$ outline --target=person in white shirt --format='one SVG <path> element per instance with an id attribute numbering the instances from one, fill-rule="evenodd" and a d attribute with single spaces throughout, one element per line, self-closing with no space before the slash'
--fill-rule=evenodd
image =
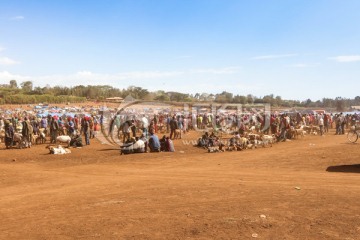
<path id="1" fill-rule="evenodd" d="M 324 127 L 324 120 L 322 116 L 321 116 L 318 121 L 320 130 L 320 135 L 322 136 L 323 135 Z"/>

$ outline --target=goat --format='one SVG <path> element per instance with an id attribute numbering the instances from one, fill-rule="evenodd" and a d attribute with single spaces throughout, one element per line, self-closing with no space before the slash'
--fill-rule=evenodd
<path id="1" fill-rule="evenodd" d="M 18 132 L 14 133 L 13 142 L 13 143 L 17 143 L 18 145 L 18 147 L 19 149 L 25 147 L 25 142 L 23 140 L 23 135 L 20 133 L 16 133 Z"/>
<path id="2" fill-rule="evenodd" d="M 276 139 L 274 135 L 262 135 L 261 137 L 263 144 L 264 148 L 266 145 L 270 145 L 272 148 L 272 144 L 276 142 L 275 139 Z"/>
<path id="3" fill-rule="evenodd" d="M 0 144 L 3 140 L 4 142 L 5 136 L 5 131 L 6 130 L 2 129 L 0 131 Z"/>
<path id="4" fill-rule="evenodd" d="M 209 147 L 208 149 L 208 153 L 210 153 L 223 152 L 225 151 L 221 149 L 217 146 L 215 147 Z"/>
<path id="5" fill-rule="evenodd" d="M 181 129 L 175 129 L 174 139 L 181 139 L 182 137 Z"/>
<path id="6" fill-rule="evenodd" d="M 40 132 L 37 139 L 36 140 L 36 144 L 38 144 L 39 140 L 41 144 L 42 142 L 42 144 L 46 142 L 46 137 L 44 132 Z"/>

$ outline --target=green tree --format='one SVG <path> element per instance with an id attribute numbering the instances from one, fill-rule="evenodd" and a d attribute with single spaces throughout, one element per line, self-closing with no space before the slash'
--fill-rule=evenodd
<path id="1" fill-rule="evenodd" d="M 21 83 L 21 88 L 22 88 L 24 92 L 28 93 L 32 91 L 33 87 L 33 82 L 31 81 L 26 81 Z"/>
<path id="2" fill-rule="evenodd" d="M 337 97 L 335 100 L 336 108 L 337 111 L 341 112 L 345 110 L 346 108 L 346 100 L 341 97 Z"/>
<path id="3" fill-rule="evenodd" d="M 10 88 L 18 88 L 17 81 L 15 80 L 10 80 Z"/>

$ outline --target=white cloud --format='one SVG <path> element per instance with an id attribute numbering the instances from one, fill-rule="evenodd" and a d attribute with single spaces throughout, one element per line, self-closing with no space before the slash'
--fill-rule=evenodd
<path id="1" fill-rule="evenodd" d="M 21 75 L 13 74 L 7 71 L 3 71 L 1 72 L 0 73 L 0 82 L 4 82 L 9 81 L 13 79 L 17 80 L 19 82 L 31 80 L 33 79 L 29 76 L 25 76 Z"/>
<path id="2" fill-rule="evenodd" d="M 4 72 L 0 72 L 0 81 L 7 81 L 13 79 L 15 79 L 21 82 L 31 80 L 37 85 L 44 86 L 49 83 L 52 85 L 70 86 L 81 85 L 104 85 L 108 84 L 117 87 L 126 87 L 130 85 L 142 85 L 147 80 L 157 80 L 167 78 L 180 76 L 184 73 L 182 72 L 171 71 L 167 72 L 155 71 L 133 72 L 129 72 L 110 74 L 94 73 L 90 71 L 80 71 L 76 73 L 65 75 L 56 75 L 34 76 L 29 76 L 19 75 L 13 74 L 7 71 L 2 71 Z"/>
<path id="3" fill-rule="evenodd" d="M 203 73 L 208 74 L 206 73 L 213 74 L 233 74 L 238 72 L 240 68 L 235 66 L 233 67 L 218 68 L 212 69 L 196 69 L 191 71 L 194 73 Z"/>
<path id="4" fill-rule="evenodd" d="M 19 62 L 14 60 L 7 57 L 0 57 L 0 65 L 13 65 L 21 63 Z"/>
<path id="5" fill-rule="evenodd" d="M 338 62 L 353 62 L 360 61 L 360 55 L 345 55 L 343 56 L 331 57 L 328 59 L 333 60 L 334 60 Z"/>
<path id="6" fill-rule="evenodd" d="M 272 59 L 285 58 L 298 56 L 298 54 L 283 54 L 279 55 L 266 55 L 253 57 L 252 59 L 257 60 L 263 60 Z"/>
<path id="7" fill-rule="evenodd" d="M 25 17 L 20 15 L 19 16 L 15 16 L 9 19 L 15 21 L 20 21 L 24 19 L 25 19 Z"/>

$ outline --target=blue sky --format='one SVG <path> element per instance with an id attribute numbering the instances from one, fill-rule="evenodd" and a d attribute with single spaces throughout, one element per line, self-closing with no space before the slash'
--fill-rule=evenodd
<path id="1" fill-rule="evenodd" d="M 356 0 L 106 0 L 99 1 L 83 0 L 33 0 L 1 0 L 0 5 L 0 83 L 7 83 L 13 78 L 19 82 L 32 80 L 35 86 L 56 85 L 65 86 L 106 84 L 121 88 L 133 85 L 152 90 L 180 91 L 186 93 L 218 93 L 225 91 L 243 95 L 252 94 L 259 97 L 269 94 L 279 95 L 286 99 L 304 100 L 308 98 L 316 100 L 326 97 L 333 98 L 339 96 L 350 98 L 360 95 L 360 1 Z"/>

